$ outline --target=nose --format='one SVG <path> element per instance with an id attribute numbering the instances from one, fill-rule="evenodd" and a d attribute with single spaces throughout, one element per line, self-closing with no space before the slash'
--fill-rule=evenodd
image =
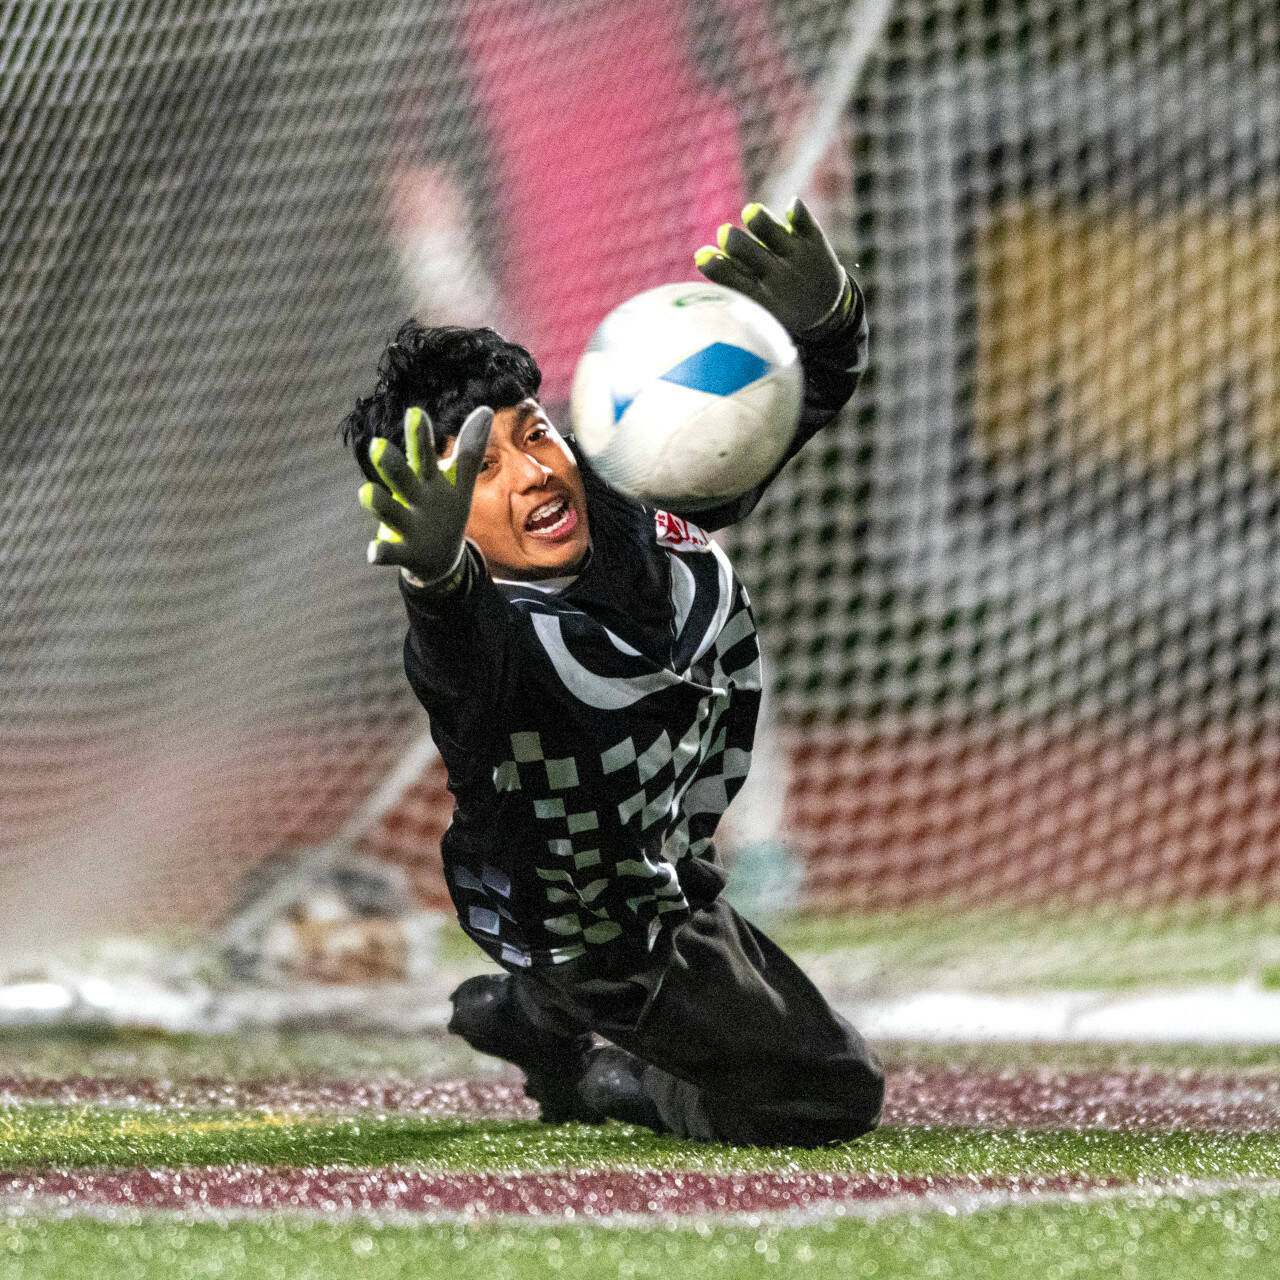
<path id="1" fill-rule="evenodd" d="M 518 454 L 520 483 L 523 488 L 541 487 L 551 474 L 551 469 L 540 462 L 530 454 L 520 451 Z"/>

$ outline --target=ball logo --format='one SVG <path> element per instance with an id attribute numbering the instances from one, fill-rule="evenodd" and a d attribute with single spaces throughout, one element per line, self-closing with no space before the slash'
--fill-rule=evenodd
<path id="1" fill-rule="evenodd" d="M 723 293 L 704 290 L 682 294 L 673 299 L 673 305 L 678 308 L 704 303 L 725 304 L 728 300 Z"/>

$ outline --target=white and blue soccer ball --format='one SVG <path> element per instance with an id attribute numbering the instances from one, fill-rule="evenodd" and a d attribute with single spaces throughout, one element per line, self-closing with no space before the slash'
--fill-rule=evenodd
<path id="1" fill-rule="evenodd" d="M 611 486 L 656 506 L 683 512 L 706 508 L 750 490 L 770 475 L 792 441 L 802 407 L 803 377 L 796 348 L 782 325 L 758 303 L 733 290 L 707 282 L 663 285 L 638 294 L 609 313 L 593 335 L 577 367 L 572 389 L 571 413 L 576 439 L 593 469 Z"/>

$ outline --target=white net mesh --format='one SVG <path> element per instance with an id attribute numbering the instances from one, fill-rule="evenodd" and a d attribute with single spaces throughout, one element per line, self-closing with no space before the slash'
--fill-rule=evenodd
<path id="1" fill-rule="evenodd" d="M 788 483 L 812 527 L 801 534 L 782 494 L 745 538 L 757 547 L 787 536 L 822 551 L 762 562 L 761 612 L 771 620 L 786 719 L 814 726 L 798 744 L 794 818 L 812 836 L 813 893 L 827 902 L 903 905 L 937 892 L 982 902 L 993 898 L 1162 901 L 1222 894 L 1266 899 L 1277 886 L 1277 507 L 1280 93 L 1278 26 L 1274 5 L 1166 3 L 895 5 L 892 24 L 858 91 L 855 223 L 876 319 L 875 379 L 855 424 L 802 461 Z"/>
<path id="2" fill-rule="evenodd" d="M 355 472 L 333 435 L 399 318 L 495 320 L 542 358 L 554 402 L 586 335 L 609 307 L 640 287 L 689 275 L 690 252 L 805 150 L 817 119 L 821 162 L 808 188 L 872 303 L 875 367 L 851 411 L 803 454 L 730 546 L 755 599 L 775 677 L 777 731 L 791 756 L 788 831 L 808 856 L 808 900 L 832 908 L 962 898 L 1270 896 L 1280 875 L 1276 648 L 1280 322 L 1280 32 L 1273 2 L 999 0 L 849 5 L 842 0 L 300 1 L 251 6 L 226 0 L 11 0 L 1 17 L 0 182 L 0 610 L 0 892 L 7 935 L 52 936 L 76 920 L 111 926 L 216 912 L 236 872 L 268 852 L 347 830 L 425 723 L 400 673 L 401 606 L 391 580 L 365 567 Z M 363 833 L 370 847 L 397 855 L 438 902 L 434 846 L 448 803 L 431 768 Z"/>

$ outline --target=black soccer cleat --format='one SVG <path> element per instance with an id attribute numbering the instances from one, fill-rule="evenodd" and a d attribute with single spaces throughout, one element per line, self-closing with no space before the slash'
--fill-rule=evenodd
<path id="1" fill-rule="evenodd" d="M 578 1092 L 588 1107 L 612 1119 L 664 1133 L 671 1131 L 662 1119 L 654 1100 L 643 1089 L 643 1078 L 647 1063 L 618 1046 L 604 1045 L 589 1054 L 586 1068 L 578 1082 Z"/>
<path id="2" fill-rule="evenodd" d="M 454 1008 L 447 1029 L 461 1037 L 475 1050 L 518 1065 L 525 1075 L 525 1094 L 540 1105 L 540 1120 L 551 1125 L 570 1122 L 601 1123 L 605 1117 L 580 1095 L 577 1083 L 587 1061 L 592 1042 L 591 1035 L 561 1036 L 538 1027 L 521 1011 L 512 998 L 509 978 L 504 974 L 488 974 L 467 979 L 449 996 Z"/>

